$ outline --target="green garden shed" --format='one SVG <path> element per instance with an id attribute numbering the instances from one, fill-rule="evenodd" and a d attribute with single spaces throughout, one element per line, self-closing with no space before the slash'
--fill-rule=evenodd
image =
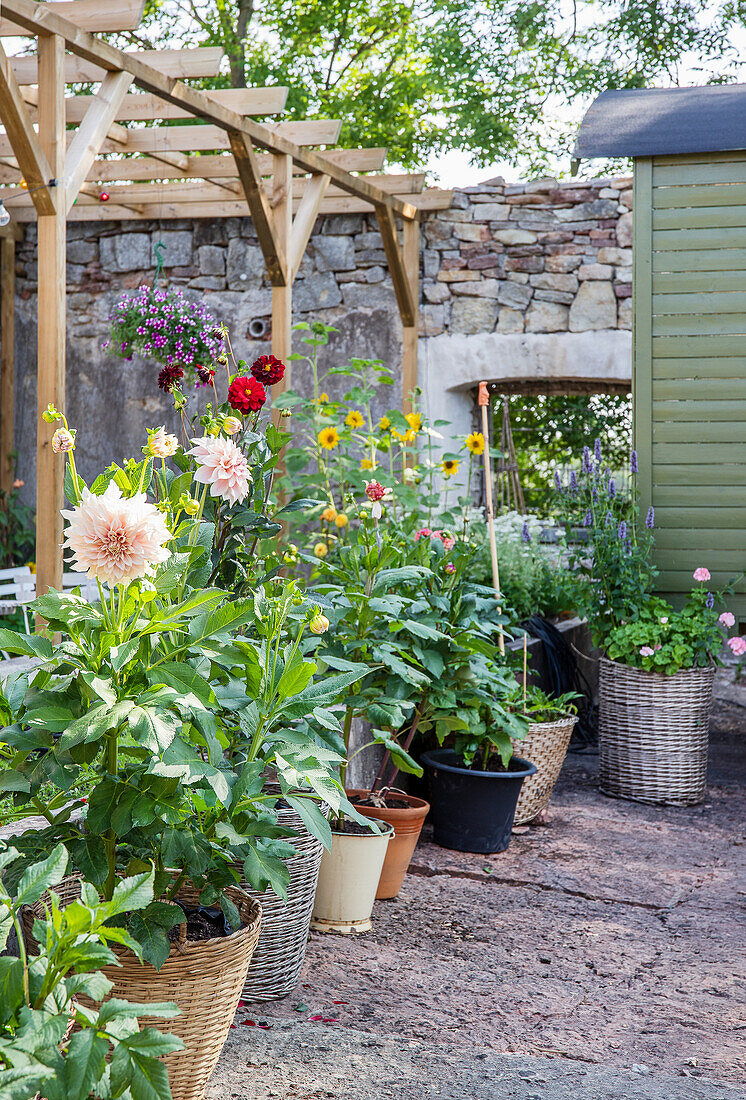
<path id="1" fill-rule="evenodd" d="M 655 507 L 658 587 L 675 602 L 691 587 L 694 568 L 707 565 L 718 588 L 746 571 L 746 84 L 708 87 L 605 92 L 593 102 L 580 128 L 574 155 L 577 159 L 631 157 L 634 161 L 633 310 L 633 373 L 634 437 L 640 461 L 642 508 Z M 728 605 L 736 612 L 742 634 L 746 629 L 746 584 L 740 580 Z"/>

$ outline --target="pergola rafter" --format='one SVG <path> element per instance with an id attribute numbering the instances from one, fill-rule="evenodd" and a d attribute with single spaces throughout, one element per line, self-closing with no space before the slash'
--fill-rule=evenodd
<path id="1" fill-rule="evenodd" d="M 334 120 L 271 121 L 286 105 L 287 88 L 200 90 L 183 81 L 217 74 L 222 50 L 120 51 L 91 32 L 131 30 L 138 26 L 145 0 L 58 0 L 41 4 L 33 0 L 3 0 L 0 36 L 23 35 L 37 38 L 37 56 L 6 57 L 0 45 L 0 165 L 0 198 L 10 203 L 16 221 L 39 221 L 39 340 L 38 401 L 40 413 L 49 403 L 64 404 L 66 221 L 190 218 L 252 216 L 272 288 L 272 350 L 285 360 L 291 350 L 292 286 L 319 213 L 374 212 L 377 219 L 404 329 L 403 376 L 405 403 L 417 380 L 417 320 L 420 210 L 449 206 L 450 192 L 424 189 L 424 175 L 354 175 L 381 171 L 386 153 L 383 149 L 315 150 L 336 143 L 342 123 Z M 41 433 L 37 450 L 37 567 L 39 590 L 61 583 L 60 524 L 64 466 Z M 12 439 L 12 351 L 4 323 L 0 386 L 3 398 L 0 464 L 0 486 L 10 488 L 6 448 Z M 2 230 L 2 316 L 7 319 L 15 225 Z M 93 95 L 65 95 L 65 84 L 83 82 L 100 85 Z M 396 220 L 402 220 L 402 242 Z"/>

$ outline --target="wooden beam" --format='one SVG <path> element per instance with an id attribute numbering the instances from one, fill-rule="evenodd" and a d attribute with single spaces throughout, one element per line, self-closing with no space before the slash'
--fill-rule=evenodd
<path id="1" fill-rule="evenodd" d="M 211 89 L 206 92 L 211 98 L 242 115 L 258 116 L 278 114 L 284 110 L 289 89 L 285 87 L 259 87 L 244 89 Z M 116 121 L 146 121 L 179 119 L 193 117 L 192 113 L 186 109 L 164 101 L 159 97 L 148 93 L 132 94 L 125 95 L 116 116 Z M 68 125 L 82 121 L 90 100 L 90 96 L 76 96 L 66 99 L 66 114 Z"/>
<path id="2" fill-rule="evenodd" d="M 200 47 L 189 50 L 151 50 L 126 53 L 127 57 L 140 59 L 145 64 L 158 67 L 165 78 L 188 79 L 217 77 L 224 52 L 221 47 Z M 102 65 L 69 54 L 65 59 L 65 83 L 96 83 L 102 81 L 107 71 L 115 71 L 127 66 Z M 12 57 L 11 63 L 19 85 L 38 85 L 38 68 L 36 55 Z"/>
<path id="3" fill-rule="evenodd" d="M 330 179 L 329 175 L 319 175 L 311 178 L 302 197 L 292 224 L 289 255 L 290 283 L 292 283 L 298 271 L 328 187 Z"/>
<path id="4" fill-rule="evenodd" d="M 56 212 L 38 217 L 37 471 L 36 514 L 37 532 L 37 593 L 42 594 L 51 587 L 61 588 L 63 526 L 60 512 L 64 501 L 65 457 L 53 453 L 51 446 L 53 428 L 40 418 L 50 402 L 60 409 L 65 407 L 66 291 L 66 215 L 63 202 L 58 202 Z M 66 149 L 63 70 L 64 62 L 64 41 L 58 36 L 39 36 L 39 74 L 40 88 L 39 137 L 52 174 L 61 180 L 64 175 Z"/>
<path id="5" fill-rule="evenodd" d="M 0 490 L 6 494 L 10 493 L 14 478 L 14 464 L 11 454 L 15 446 L 15 336 L 14 332 L 15 316 L 15 240 L 11 237 L 0 238 L 0 330 L 2 338 L 0 353 Z"/>
<path id="6" fill-rule="evenodd" d="M 262 184 L 256 154 L 251 141 L 242 133 L 231 131 L 228 135 L 236 167 L 257 235 L 272 287 L 284 287 L 288 281 L 287 268 L 287 242 L 281 242 L 276 226 L 273 212 Z"/>
<path id="7" fill-rule="evenodd" d="M 61 3 L 49 2 L 46 6 L 55 10 L 81 28 L 95 33 L 137 30 L 143 17 L 144 0 L 107 0 L 103 3 L 99 0 L 67 0 Z M 0 36 L 23 36 L 29 34 L 29 30 L 3 17 L 0 21 Z"/>
<path id="8" fill-rule="evenodd" d="M 38 136 L 32 125 L 30 115 L 4 49 L 0 44 L 0 114 L 7 136 L 2 140 L 7 150 L 15 156 L 32 193 L 31 197 L 39 214 L 54 214 L 56 201 L 54 192 L 49 188 L 49 181 L 54 177 Z"/>
<path id="9" fill-rule="evenodd" d="M 204 155 L 195 158 L 178 153 L 184 165 L 165 170 L 162 162 L 146 156 L 118 159 L 96 160 L 89 175 L 89 181 L 112 182 L 128 180 L 141 181 L 187 178 L 214 179 L 235 177 L 236 169 L 232 156 L 224 154 Z M 384 167 L 386 152 L 384 148 L 365 149 L 338 149 L 325 151 L 324 157 L 348 171 L 379 171 Z M 271 175 L 271 157 L 266 154 L 257 154 L 257 162 L 261 176 Z M 6 174 L 0 166 L 0 183 L 14 182 L 16 178 L 11 168 Z M 294 165 L 294 175 L 304 172 Z"/>
<path id="10" fill-rule="evenodd" d="M 273 399 L 277 397 L 291 386 L 291 365 L 288 359 L 292 349 L 291 340 L 292 318 L 292 272 L 286 270 L 287 277 L 285 285 L 272 285 L 272 352 L 287 365 L 284 379 L 273 388 Z M 272 202 L 275 237 L 279 249 L 288 257 L 291 244 L 293 193 L 292 157 L 285 155 L 274 157 L 275 167 L 273 178 Z"/>
<path id="11" fill-rule="evenodd" d="M 377 204 L 375 210 L 391 277 L 403 326 L 410 327 L 416 324 L 417 311 L 411 285 L 405 269 L 403 254 L 398 238 L 394 215 L 389 206 Z"/>
<path id="12" fill-rule="evenodd" d="M 289 156 L 309 174 L 330 174 L 332 181 L 348 193 L 390 209 L 402 217 L 411 218 L 416 215 L 412 205 L 393 196 L 387 196 L 378 189 L 325 160 L 323 155 L 305 149 L 279 131 L 245 118 L 213 101 L 204 93 L 164 74 L 162 68 L 149 65 L 129 54 L 123 52 L 83 31 L 50 9 L 31 0 L 3 0 L 5 9 L 13 19 L 29 29 L 48 34 L 59 34 L 64 38 L 70 51 L 87 61 L 114 70 L 125 69 L 132 72 L 138 86 L 192 112 L 224 130 L 243 132 L 254 144 L 276 155 Z"/>
<path id="13" fill-rule="evenodd" d="M 413 325 L 403 325 L 402 382 L 403 410 L 405 414 L 414 411 L 413 391 L 417 389 L 418 381 L 419 260 L 420 250 L 420 218 L 403 221 L 403 261 L 404 271 L 411 289 L 414 305 Z"/>
<path id="14" fill-rule="evenodd" d="M 128 130 L 127 151 L 149 153 L 164 151 L 177 151 L 182 152 L 223 149 L 231 149 L 229 133 L 216 125 L 180 125 Z M 332 143 L 337 140 L 342 123 L 337 120 L 309 120 L 277 124 L 271 131 L 300 146 Z M 115 142 L 107 141 L 102 148 L 102 152 L 120 151 Z"/>
<path id="15" fill-rule="evenodd" d="M 86 114 L 71 142 L 66 154 L 65 213 L 72 207 L 108 132 L 119 107 L 131 83 L 131 74 L 121 71 L 108 73 L 89 106 Z"/>

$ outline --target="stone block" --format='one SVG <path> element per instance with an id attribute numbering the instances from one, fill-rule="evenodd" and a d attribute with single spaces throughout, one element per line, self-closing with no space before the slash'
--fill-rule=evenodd
<path id="1" fill-rule="evenodd" d="M 338 271 L 347 271 L 355 269 L 355 252 L 353 239 L 348 236 L 322 234 L 313 238 L 311 247 L 315 260 L 317 269 L 321 272 Z"/>
<path id="2" fill-rule="evenodd" d="M 616 232 L 616 236 L 617 242 L 620 248 L 626 249 L 631 247 L 633 239 L 633 215 L 631 211 L 621 215 L 617 221 Z"/>
<path id="3" fill-rule="evenodd" d="M 111 237 L 102 237 L 100 243 L 100 262 L 104 270 L 120 272 L 139 271 L 146 270 L 153 266 L 155 261 L 152 251 L 150 234 L 144 233 L 128 233 Z"/>
<path id="4" fill-rule="evenodd" d="M 451 309 L 451 320 L 450 329 L 452 333 L 472 334 L 482 332 L 490 332 L 495 328 L 498 312 L 498 307 L 494 300 L 483 298 L 462 298 L 453 302 Z"/>
<path id="5" fill-rule="evenodd" d="M 359 265 L 374 265 L 387 263 L 384 249 L 370 249 L 368 250 L 362 250 L 356 253 L 356 260 Z"/>
<path id="6" fill-rule="evenodd" d="M 521 272 L 535 274 L 543 271 L 544 265 L 544 259 L 540 256 L 509 256 L 505 263 L 504 267 L 506 271 Z"/>
<path id="7" fill-rule="evenodd" d="M 605 187 L 600 189 L 598 193 L 598 197 L 602 199 L 619 199 L 619 191 L 613 188 Z"/>
<path id="8" fill-rule="evenodd" d="M 586 281 L 581 284 L 570 310 L 569 323 L 569 330 L 573 332 L 612 329 L 616 327 L 617 317 L 617 303 L 611 286 L 608 282 L 598 281 Z"/>
<path id="9" fill-rule="evenodd" d="M 328 215 L 324 220 L 324 231 L 332 236 L 336 234 L 348 236 L 361 233 L 363 230 L 363 219 L 362 215 L 350 214 L 336 214 Z"/>
<path id="10" fill-rule="evenodd" d="M 497 298 L 501 285 L 497 279 L 483 279 L 477 282 L 465 282 L 452 284 L 451 291 L 453 295 L 460 296 L 482 297 L 489 298 Z"/>
<path id="11" fill-rule="evenodd" d="M 627 330 L 631 330 L 632 326 L 632 297 L 619 300 L 618 309 L 618 328 Z"/>
<path id="12" fill-rule="evenodd" d="M 164 267 L 168 269 L 176 267 L 186 267 L 192 264 L 192 249 L 193 237 L 191 231 L 162 231 L 159 238 L 165 246 L 163 254 Z"/>
<path id="13" fill-rule="evenodd" d="M 556 216 L 559 221 L 566 222 L 582 222 L 615 217 L 617 213 L 617 201 L 610 199 L 599 199 L 580 203 L 569 208 L 556 211 Z"/>
<path id="14" fill-rule="evenodd" d="M 438 281 L 452 283 L 470 281 L 477 281 L 481 278 L 478 271 L 463 269 L 457 269 L 455 270 L 441 270 L 438 275 Z"/>
<path id="15" fill-rule="evenodd" d="M 490 234 L 488 226 L 472 223 L 456 223 L 453 228 L 453 234 L 456 239 L 462 241 L 481 241 L 489 239 Z"/>
<path id="16" fill-rule="evenodd" d="M 85 265 L 95 259 L 97 255 L 97 248 L 95 242 L 81 239 L 76 240 L 74 239 L 68 242 L 67 247 L 67 259 L 68 263 Z"/>
<path id="17" fill-rule="evenodd" d="M 532 288 L 511 282 L 505 282 L 500 287 L 498 293 L 498 300 L 501 304 L 516 309 L 525 309 L 529 302 L 533 293 Z"/>
<path id="18" fill-rule="evenodd" d="M 561 274 L 547 272 L 538 274 L 532 274 L 529 281 L 532 286 L 538 289 L 555 291 L 570 292 L 574 293 L 578 287 L 578 280 L 574 274 Z"/>
<path id="19" fill-rule="evenodd" d="M 509 206 L 506 204 L 490 203 L 482 203 L 474 207 L 474 222 L 491 221 L 498 221 L 507 219 L 509 212 Z"/>
<path id="20" fill-rule="evenodd" d="M 620 267 L 615 268 L 614 277 L 616 281 L 624 283 L 631 283 L 633 270 L 632 267 Z"/>
<path id="21" fill-rule="evenodd" d="M 559 254 L 547 256 L 545 262 L 545 269 L 549 272 L 564 274 L 570 273 L 577 270 L 580 266 L 582 262 L 582 258 L 576 255 Z"/>
<path id="22" fill-rule="evenodd" d="M 558 303 L 567 305 L 571 305 L 574 300 L 574 294 L 571 292 L 566 292 L 543 289 L 539 289 L 534 291 L 533 301 L 544 301 Z"/>
<path id="23" fill-rule="evenodd" d="M 604 264 L 608 264 L 616 266 L 630 266 L 632 263 L 632 252 L 631 248 L 608 247 L 600 247 L 598 253 L 598 262 Z"/>
<path id="24" fill-rule="evenodd" d="M 218 219 L 214 220 L 204 219 L 197 219 L 194 224 L 194 247 L 198 249 L 203 246 L 210 245 L 226 245 L 228 240 L 225 221 Z"/>
<path id="25" fill-rule="evenodd" d="M 524 331 L 524 316 L 521 311 L 512 309 L 506 307 L 499 311 L 496 331 L 500 333 L 520 333 Z"/>
<path id="26" fill-rule="evenodd" d="M 523 229 L 517 228 L 513 229 L 498 230 L 493 235 L 494 239 L 505 245 L 511 245 L 532 244 L 537 241 L 537 237 L 535 233 Z"/>
<path id="27" fill-rule="evenodd" d="M 568 327 L 569 308 L 565 305 L 543 301 L 537 301 L 532 303 L 526 315 L 525 331 L 539 333 L 567 331 Z"/>
<path id="28" fill-rule="evenodd" d="M 293 297 L 293 305 L 295 310 L 302 313 L 315 312 L 341 304 L 342 300 L 342 293 L 332 273 L 326 272 L 311 275 L 295 283 Z M 345 295 L 353 291 L 362 292 L 363 297 L 371 294 L 371 290 L 366 286 L 362 287 L 356 284 L 349 284 L 344 289 Z"/>
<path id="29" fill-rule="evenodd" d="M 619 198 L 620 203 L 627 207 L 631 210 L 633 207 L 633 197 L 634 193 L 632 188 L 621 191 Z"/>
<path id="30" fill-rule="evenodd" d="M 369 249 L 383 249 L 383 241 L 380 233 L 376 232 L 364 232 L 355 236 L 354 240 L 355 248 L 364 250 Z"/>
<path id="31" fill-rule="evenodd" d="M 226 254 L 225 249 L 215 245 L 204 245 L 199 248 L 197 253 L 198 259 L 198 265 L 201 273 L 206 276 L 219 276 L 225 274 L 226 266 Z"/>
<path id="32" fill-rule="evenodd" d="M 203 275 L 189 281 L 188 286 L 193 289 L 199 289 L 220 290 L 224 289 L 226 285 L 226 281 L 223 276 L 213 275 Z"/>
<path id="33" fill-rule="evenodd" d="M 524 285 L 529 283 L 529 276 L 526 272 L 508 271 L 505 276 L 507 281 Z"/>
<path id="34" fill-rule="evenodd" d="M 241 290 L 261 285 L 264 273 L 264 263 L 261 249 L 256 245 L 252 245 L 242 238 L 237 237 L 230 240 L 227 255 L 227 265 L 226 269 L 228 286 L 230 290 Z"/>
<path id="35" fill-rule="evenodd" d="M 488 270 L 498 268 L 504 263 L 504 259 L 501 254 L 491 251 L 492 252 L 479 253 L 469 256 L 467 263 L 468 268 L 472 270 Z"/>
<path id="36" fill-rule="evenodd" d="M 440 268 L 440 256 L 437 251 L 429 249 L 424 249 L 422 253 L 423 259 L 423 273 L 425 278 L 435 278 Z"/>
<path id="37" fill-rule="evenodd" d="M 615 283 L 612 288 L 617 299 L 627 298 L 632 296 L 632 287 L 631 283 Z"/>
<path id="38" fill-rule="evenodd" d="M 387 276 L 386 270 L 381 266 L 376 266 L 362 270 L 363 280 L 364 281 L 369 284 L 381 283 Z"/>
<path id="39" fill-rule="evenodd" d="M 613 270 L 610 265 L 597 263 L 588 263 L 582 265 L 577 272 L 577 276 L 580 281 L 597 280 L 611 280 Z"/>
<path id="40" fill-rule="evenodd" d="M 454 256 L 443 257 L 441 268 L 446 271 L 464 269 L 467 267 L 467 260 L 459 254 Z"/>
<path id="41" fill-rule="evenodd" d="M 442 334 L 445 330 L 446 319 L 445 316 L 445 307 L 441 304 L 428 304 L 421 308 L 419 314 L 419 335 L 424 336 L 434 336 Z"/>
<path id="42" fill-rule="evenodd" d="M 447 285 L 441 282 L 437 282 L 433 284 L 426 284 L 423 289 L 424 297 L 427 302 L 437 304 L 444 302 L 450 298 L 450 292 Z"/>

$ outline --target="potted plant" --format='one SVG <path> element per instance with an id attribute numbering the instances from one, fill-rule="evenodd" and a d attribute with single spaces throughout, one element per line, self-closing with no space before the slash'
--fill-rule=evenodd
<path id="1" fill-rule="evenodd" d="M 600 662 L 599 695 L 600 786 L 604 794 L 656 804 L 689 805 L 702 801 L 705 792 L 709 723 L 714 675 L 727 633 L 736 622 L 731 612 L 719 612 L 724 594 L 709 591 L 710 571 L 702 565 L 693 572 L 695 587 L 681 610 L 652 594 L 656 572 L 651 559 L 655 511 L 650 507 L 643 525 L 640 518 L 637 455 L 631 452 L 629 493 L 621 493 L 611 472 L 604 465 L 599 440 L 592 451 L 584 449 L 580 474 L 574 473 L 563 494 L 570 516 L 568 527 L 581 526 L 587 537 L 572 559 L 578 600 L 593 629 L 594 639 L 604 652 Z M 746 640 L 735 637 L 726 642 L 735 654 L 746 651 Z"/>
<path id="2" fill-rule="evenodd" d="M 536 773 L 525 780 L 522 786 L 515 812 L 514 825 L 521 825 L 533 821 L 546 809 L 566 756 L 573 730 L 577 721 L 574 701 L 577 697 L 576 693 L 568 693 L 556 698 L 549 696 L 536 687 L 528 686 L 522 700 L 521 711 L 531 722 L 523 740 L 513 740 L 513 750 L 535 765 L 537 769 Z"/>
<path id="3" fill-rule="evenodd" d="M 0 953 L 5 950 L 11 929 L 17 934 L 18 957 L 0 956 L 3 996 L 0 1011 L 0 1094 L 19 1100 L 32 1100 L 42 1090 L 46 1100 L 78 1100 L 112 1095 L 112 1085 L 119 1094 L 172 1100 L 167 1071 L 168 1061 L 185 1046 L 178 1036 L 178 1020 L 173 1023 L 174 1034 L 140 1026 L 140 1017 L 171 1019 L 179 1015 L 174 1003 L 140 1005 L 110 997 L 114 984 L 103 971 L 115 969 L 117 959 L 110 946 L 128 943 L 133 953 L 140 953 L 140 944 L 111 922 L 148 906 L 153 900 L 153 871 L 120 880 L 110 900 L 102 903 L 90 884 L 83 885 L 83 901 L 61 907 L 55 889 L 64 882 L 69 856 L 60 844 L 43 860 L 25 868 L 13 891 L 5 884 L 21 863 L 17 850 L 0 844 Z M 39 947 L 36 956 L 27 955 L 21 928 L 22 907 L 33 906 L 40 913 L 35 925 Z"/>

